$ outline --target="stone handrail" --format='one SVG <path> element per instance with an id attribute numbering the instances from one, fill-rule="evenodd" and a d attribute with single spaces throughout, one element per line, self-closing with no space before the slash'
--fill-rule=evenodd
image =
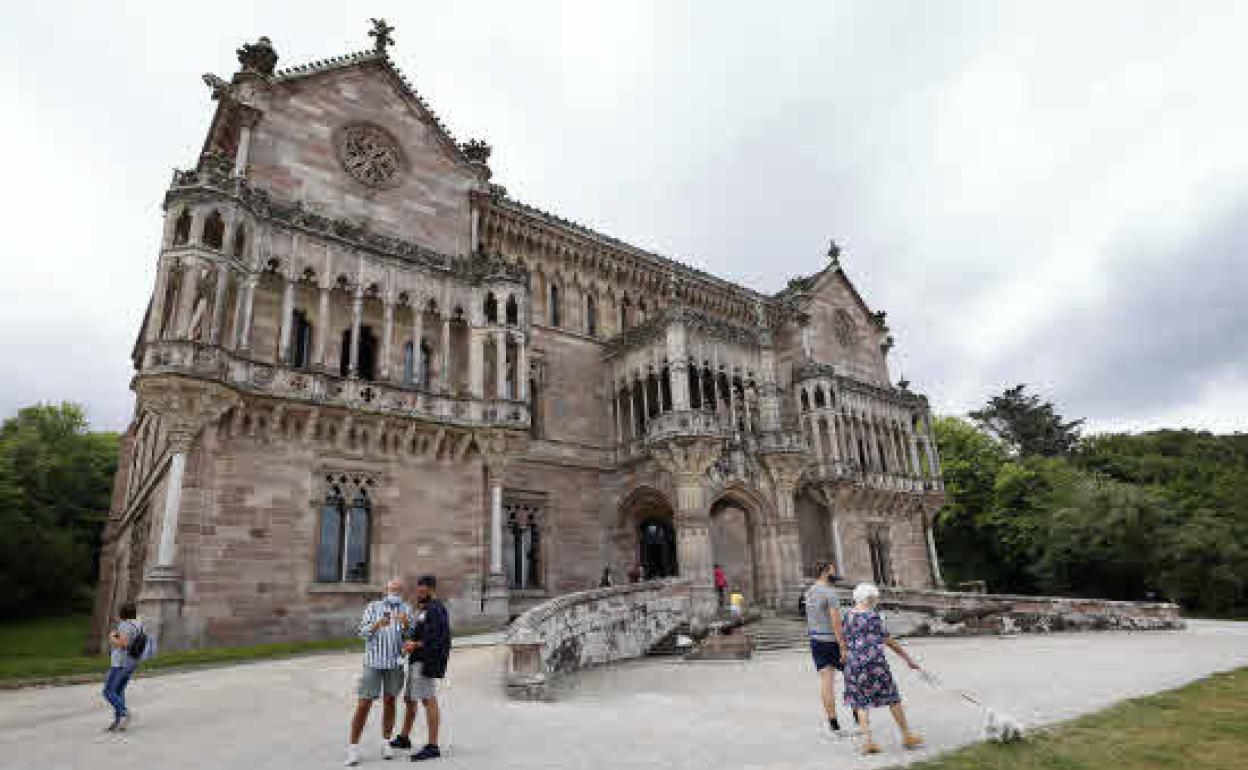
<path id="1" fill-rule="evenodd" d="M 695 608 L 693 584 L 689 579 L 674 578 L 596 589 L 559 596 L 532 608 L 517 618 L 508 629 L 505 642 L 509 652 L 506 684 L 509 695 L 518 699 L 537 700 L 549 698 L 552 686 L 558 678 L 584 668 L 642 656 L 656 643 L 683 624 L 692 622 Z"/>
<path id="2" fill-rule="evenodd" d="M 145 344 L 143 374 L 171 371 L 215 380 L 241 391 L 286 397 L 323 405 L 394 414 L 398 416 L 431 418 L 443 422 L 475 425 L 484 424 L 523 429 L 529 426 L 529 405 L 523 401 L 464 398 L 386 383 L 346 378 L 320 371 L 305 370 L 255 360 L 222 348 L 187 340 L 160 340 Z"/>

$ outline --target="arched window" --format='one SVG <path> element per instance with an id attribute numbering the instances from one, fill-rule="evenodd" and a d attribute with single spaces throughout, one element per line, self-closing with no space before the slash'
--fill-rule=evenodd
<path id="1" fill-rule="evenodd" d="M 416 362 L 414 353 L 414 349 L 412 341 L 406 341 L 403 346 L 403 382 L 410 385 L 415 384 L 417 380 Z"/>
<path id="2" fill-rule="evenodd" d="M 224 221 L 221 215 L 218 211 L 214 210 L 207 218 L 204 223 L 202 241 L 205 245 L 218 250 L 222 248 L 224 240 Z"/>
<path id="3" fill-rule="evenodd" d="M 189 240 L 192 221 L 192 217 L 188 209 L 183 209 L 175 223 L 173 238 L 173 245 L 185 245 Z"/>
<path id="4" fill-rule="evenodd" d="M 691 358 L 688 364 L 688 373 L 687 377 L 689 394 L 689 404 L 691 409 L 701 409 L 703 400 L 701 396 L 700 377 L 696 364 Z"/>
<path id="5" fill-rule="evenodd" d="M 488 292 L 484 302 L 484 312 L 486 321 L 493 324 L 498 322 L 498 304 L 495 296 L 492 292 Z"/>
<path id="6" fill-rule="evenodd" d="M 417 379 L 421 387 L 429 388 L 431 381 L 431 372 L 432 350 L 428 342 L 422 341 L 420 347 L 419 367 L 417 373 Z"/>
<path id="7" fill-rule="evenodd" d="M 371 504 L 366 489 L 361 487 L 352 501 L 347 513 L 344 538 L 344 580 L 348 582 L 367 582 L 369 575 L 369 547 Z"/>
<path id="8" fill-rule="evenodd" d="M 313 326 L 303 310 L 294 310 L 292 320 L 292 344 L 290 348 L 290 364 L 296 368 L 305 368 L 309 366 L 312 346 Z"/>
<path id="9" fill-rule="evenodd" d="M 644 299 L 638 301 L 638 312 L 637 323 L 644 323 L 647 318 L 647 307 Z"/>
<path id="10" fill-rule="evenodd" d="M 627 329 L 630 324 L 630 301 L 626 295 L 621 300 L 619 308 L 620 320 L 620 327 L 621 331 Z"/>
<path id="11" fill-rule="evenodd" d="M 506 316 L 506 325 L 518 325 L 518 304 L 514 295 L 509 295 L 507 301 L 505 310 Z"/>
<path id="12" fill-rule="evenodd" d="M 592 336 L 597 336 L 597 327 L 596 306 L 595 297 L 591 294 L 587 294 L 586 301 L 586 332 Z"/>
<path id="13" fill-rule="evenodd" d="M 549 322 L 551 326 L 557 328 L 561 326 L 560 290 L 557 284 L 551 283 L 549 291 Z"/>
<path id="14" fill-rule="evenodd" d="M 814 398 L 814 403 L 816 408 L 824 408 L 826 405 L 824 392 L 821 386 L 816 386 Z"/>
<path id="15" fill-rule="evenodd" d="M 804 413 L 810 410 L 810 400 L 807 391 L 802 390 L 800 399 L 801 403 L 801 409 Z"/>
<path id="16" fill-rule="evenodd" d="M 541 509 L 525 505 L 504 505 L 507 519 L 505 527 L 509 542 L 504 550 L 504 565 L 510 589 L 531 589 L 540 588 L 542 584 L 541 567 L 541 535 L 538 520 Z"/>
<path id="17" fill-rule="evenodd" d="M 235 230 L 232 249 L 232 256 L 239 257 L 243 257 L 246 246 L 246 230 L 245 226 L 240 224 Z"/>

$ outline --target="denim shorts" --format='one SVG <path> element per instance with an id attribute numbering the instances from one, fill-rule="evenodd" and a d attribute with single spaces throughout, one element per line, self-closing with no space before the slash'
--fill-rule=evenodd
<path id="1" fill-rule="evenodd" d="M 403 690 L 404 668 L 386 669 L 377 669 L 364 666 L 358 686 L 358 696 L 362 699 L 374 700 L 383 694 L 390 697 L 396 696 Z"/>

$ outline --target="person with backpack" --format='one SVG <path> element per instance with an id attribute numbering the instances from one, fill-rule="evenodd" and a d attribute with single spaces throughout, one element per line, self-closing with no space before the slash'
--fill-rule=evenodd
<path id="1" fill-rule="evenodd" d="M 139 664 L 146 656 L 149 646 L 149 640 L 137 615 L 136 605 L 132 602 L 126 602 L 120 608 L 119 621 L 109 635 L 110 653 L 110 668 L 103 687 L 103 696 L 114 710 L 114 719 L 107 729 L 108 732 L 124 731 L 129 727 L 132 717 L 125 700 L 125 690 Z"/>

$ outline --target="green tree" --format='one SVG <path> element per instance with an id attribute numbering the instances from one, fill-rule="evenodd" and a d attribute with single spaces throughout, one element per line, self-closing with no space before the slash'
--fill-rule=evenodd
<path id="1" fill-rule="evenodd" d="M 1064 421 L 1050 402 L 1042 402 L 1039 395 L 1025 393 L 1026 385 L 1019 384 L 990 399 L 985 408 L 970 413 L 971 419 L 983 429 L 1000 439 L 1016 456 L 1061 456 L 1069 454 L 1079 439 L 1079 433 L 1084 420 Z"/>
<path id="2" fill-rule="evenodd" d="M 29 406 L 0 425 L 0 583 L 7 587 L 0 595 L 0 617 L 52 613 L 84 606 L 89 599 L 91 583 L 96 573 L 100 537 L 109 507 L 118 447 L 117 434 L 89 432 L 84 411 L 75 404 Z"/>

